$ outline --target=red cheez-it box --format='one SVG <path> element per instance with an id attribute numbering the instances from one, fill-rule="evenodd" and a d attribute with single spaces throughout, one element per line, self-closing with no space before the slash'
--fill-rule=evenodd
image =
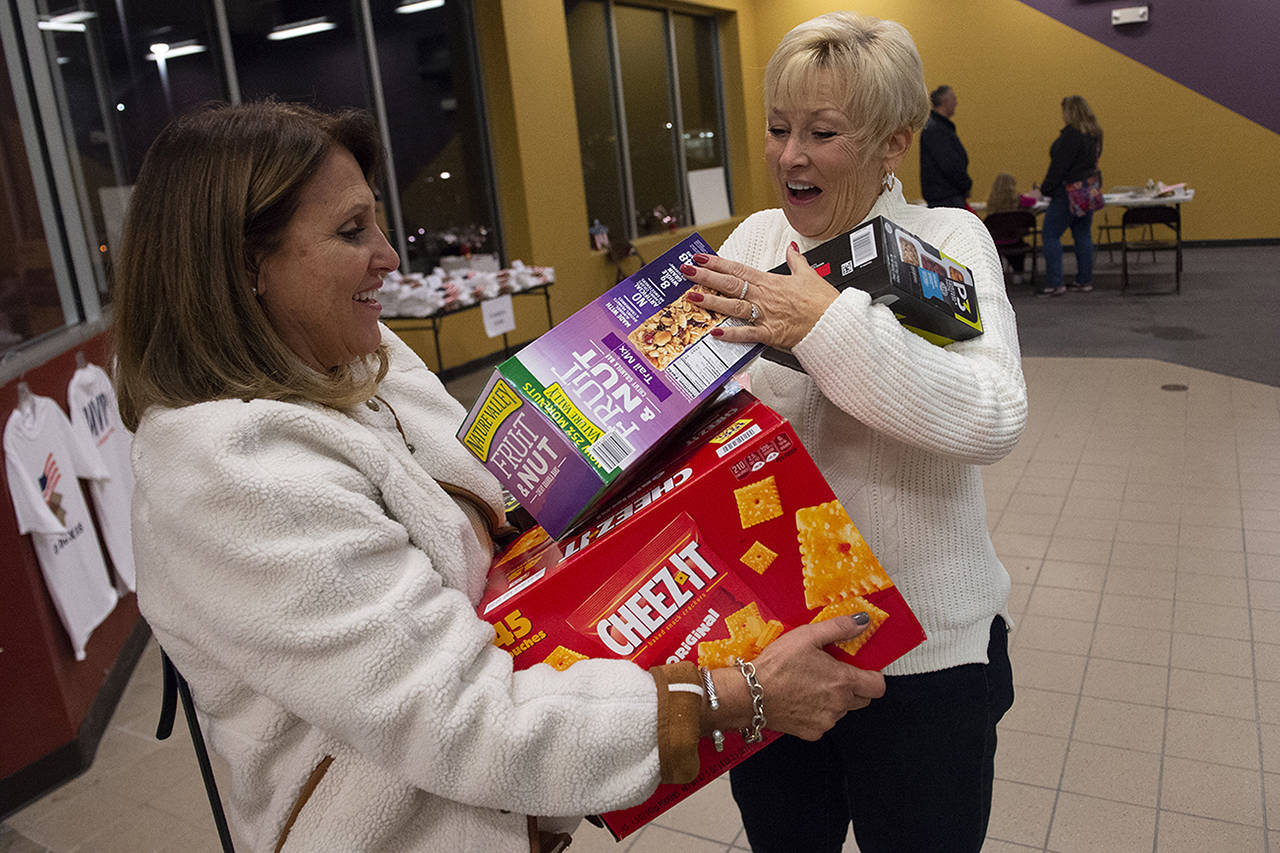
<path id="1" fill-rule="evenodd" d="M 514 656 L 516 670 L 544 663 L 562 670 L 585 658 L 624 658 L 644 667 L 687 660 L 712 668 L 730 665 L 734 656 L 752 660 L 787 628 L 865 610 L 872 618 L 864 634 L 828 651 L 865 669 L 880 669 L 926 639 L 920 625 L 805 451 L 788 422 L 744 391 L 714 407 L 674 450 L 671 461 L 603 511 L 571 537 L 555 542 L 538 526 L 525 533 L 496 559 L 479 611 L 495 628 L 495 642 Z M 700 745 L 701 770 L 694 783 L 660 786 L 645 803 L 601 816 L 615 837 L 622 839 L 759 749 L 731 731 L 720 754 L 706 738 Z M 766 731 L 766 744 L 778 736 Z"/>

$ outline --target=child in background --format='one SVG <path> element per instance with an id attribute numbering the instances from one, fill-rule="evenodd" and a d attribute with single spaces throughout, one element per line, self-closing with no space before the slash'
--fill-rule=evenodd
<path id="1" fill-rule="evenodd" d="M 1001 173 L 995 178 L 988 197 L 984 213 L 986 217 L 994 213 L 1029 208 L 1035 204 L 1035 195 L 1018 193 L 1016 177 L 1008 173 Z M 1011 275 L 1010 281 L 1014 284 L 1021 284 L 1029 277 L 1024 273 L 1026 253 L 1019 253 L 1008 255 L 1001 253 Z M 994 229 L 991 234 L 998 249 L 1004 250 L 1009 247 L 1022 246 L 1030 247 L 1024 238 L 1016 232 L 1006 232 L 1002 229 Z"/>

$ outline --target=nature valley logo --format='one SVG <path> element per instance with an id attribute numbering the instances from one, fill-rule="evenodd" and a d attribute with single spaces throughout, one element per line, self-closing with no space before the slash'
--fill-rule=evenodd
<path id="1" fill-rule="evenodd" d="M 42 497 L 51 511 L 63 526 L 66 522 L 66 511 L 61 505 L 63 496 L 55 490 L 61 479 L 61 474 L 53 454 L 49 453 L 46 459 L 43 471 L 38 480 L 38 484 L 41 490 Z"/>
<path id="2" fill-rule="evenodd" d="M 512 387 L 499 379 L 492 389 L 473 422 L 464 434 L 463 443 L 482 461 L 488 461 L 491 444 L 499 426 L 505 421 L 507 417 L 520 408 L 521 400 Z"/>

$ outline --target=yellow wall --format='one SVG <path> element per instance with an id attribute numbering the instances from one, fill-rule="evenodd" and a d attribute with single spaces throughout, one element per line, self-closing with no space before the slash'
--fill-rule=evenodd
<path id="1" fill-rule="evenodd" d="M 1196 187 L 1197 199 L 1183 209 L 1186 239 L 1280 238 L 1280 208 L 1249 179 L 1280 159 L 1280 137 L 1015 0 L 861 0 L 858 11 L 900 21 L 912 32 L 924 60 L 927 85 L 950 84 L 958 90 L 957 128 L 970 155 L 975 199 L 984 199 L 997 172 L 1010 170 L 1024 187 L 1042 178 L 1048 162 L 1048 147 L 1062 126 L 1059 104 L 1065 94 L 1083 94 L 1095 109 L 1107 137 L 1101 165 L 1106 186 L 1145 183 L 1148 177 Z M 503 230 L 508 257 L 556 268 L 552 313 L 558 322 L 614 284 L 616 271 L 602 253 L 590 251 L 586 233 L 587 217 L 562 0 L 476 0 L 476 16 Z M 778 39 L 793 25 L 833 8 L 820 0 L 708 0 L 684 8 L 715 11 L 719 17 L 733 193 L 738 217 L 698 229 L 713 245 L 723 240 L 742 215 L 777 203 L 764 163 L 764 113 L 760 94 L 763 69 Z M 442 340 L 446 368 L 485 356 L 501 346 L 484 336 L 477 311 L 449 319 Z M 533 338 L 547 328 L 541 299 L 518 299 L 516 342 Z M 636 241 L 641 255 L 652 259 L 688 230 Z M 909 199 L 919 196 L 918 158 L 913 151 L 899 172 Z M 429 333 L 413 343 L 435 364 Z"/>

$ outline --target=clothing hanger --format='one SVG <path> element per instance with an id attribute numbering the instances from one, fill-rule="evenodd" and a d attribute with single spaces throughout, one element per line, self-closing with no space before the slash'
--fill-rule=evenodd
<path id="1" fill-rule="evenodd" d="M 17 384 L 17 390 L 18 398 L 17 409 L 25 415 L 31 415 L 34 411 L 34 397 L 26 381 L 20 380 Z"/>

